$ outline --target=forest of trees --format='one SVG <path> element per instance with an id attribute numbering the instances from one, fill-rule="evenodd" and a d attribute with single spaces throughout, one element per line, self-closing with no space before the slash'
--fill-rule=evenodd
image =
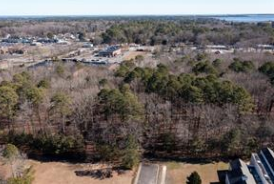
<path id="1" fill-rule="evenodd" d="M 260 63 L 239 57 L 235 57 L 231 59 L 219 58 L 213 58 L 205 54 L 195 54 L 175 59 L 173 63 L 162 62 L 155 67 L 138 67 L 135 60 L 125 61 L 113 72 L 103 67 L 94 68 L 80 64 L 56 62 L 50 68 L 42 67 L 28 70 L 20 69 L 16 72 L 2 71 L 0 88 L 1 142 L 14 144 L 25 151 L 31 156 L 41 155 L 64 159 L 91 160 L 96 161 L 100 160 L 118 163 L 121 167 L 129 169 L 136 165 L 142 157 L 193 158 L 226 158 L 238 156 L 247 156 L 264 145 L 272 146 L 274 135 L 273 122 L 273 62 L 264 62 Z M 189 68 L 184 72 L 180 72 L 180 68 Z"/>
<path id="2" fill-rule="evenodd" d="M 208 21 L 204 20 L 202 21 L 193 22 L 183 21 L 167 22 L 145 21 L 138 21 L 113 25 L 102 34 L 103 42 L 106 43 L 134 43 L 146 45 L 174 45 L 180 43 L 191 44 L 201 46 L 208 44 L 242 46 L 253 46 L 260 43 L 266 43 L 273 44 L 274 33 L 271 24 L 243 24 L 245 23 L 235 24 Z"/>
<path id="3" fill-rule="evenodd" d="M 38 19 L 33 18 L 28 20 L 19 19 L 4 20 L 0 22 L 0 37 L 4 37 L 8 34 L 15 36 L 41 36 L 48 37 L 49 35 L 71 33 L 75 34 L 78 33 L 85 34 L 88 38 L 93 40 L 95 44 L 106 43 L 110 44 L 135 43 L 145 45 L 175 45 L 181 43 L 200 46 L 211 44 L 217 44 L 241 47 L 255 46 L 258 44 L 274 44 L 274 32 L 271 24 L 267 23 L 260 23 L 256 24 L 246 23 L 231 23 L 208 18 L 168 17 L 88 17 L 80 17 L 76 18 L 62 17 Z"/>
<path id="4" fill-rule="evenodd" d="M 182 158 L 228 158 L 242 156 L 247 156 L 263 146 L 273 147 L 274 133 L 274 105 L 274 56 L 269 53 L 251 54 L 238 53 L 219 55 L 210 55 L 195 52 L 185 53 L 174 53 L 162 50 L 150 54 L 156 64 L 155 68 L 148 64 L 139 64 L 147 59 L 142 56 L 138 56 L 134 59 L 122 63 L 114 71 L 102 66 L 89 66 L 79 63 L 62 62 L 57 59 L 49 66 L 42 66 L 28 69 L 20 68 L 0 71 L 0 142 L 6 144 L 13 144 L 33 157 L 45 156 L 60 159 L 70 159 L 94 161 L 111 161 L 128 170 L 138 163 L 140 159 L 144 157 L 181 159 Z M 0 28 L 1 35 L 8 33 L 36 34 L 50 37 L 53 34 L 69 32 L 97 32 L 103 43 L 115 44 L 120 43 L 135 43 L 147 45 L 155 45 L 170 46 L 179 43 L 202 45 L 207 44 L 241 45 L 248 46 L 261 43 L 273 43 L 274 29 L 268 24 L 250 24 L 244 23 L 234 24 L 213 20 L 200 20 L 196 22 L 179 19 L 153 20 L 136 20 L 132 21 L 117 19 L 112 20 L 106 18 L 100 22 L 85 19 L 80 22 L 76 20 L 59 22 L 51 20 L 40 21 L 37 25 L 31 21 L 26 23 L 18 22 L 11 22 L 1 23 Z M 25 25 L 31 25 L 30 29 Z"/>

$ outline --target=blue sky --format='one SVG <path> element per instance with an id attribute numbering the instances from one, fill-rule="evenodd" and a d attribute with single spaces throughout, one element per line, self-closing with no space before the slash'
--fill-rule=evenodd
<path id="1" fill-rule="evenodd" d="M 167 15 L 165 14 L 173 15 L 196 14 L 237 14 L 260 13 L 270 13 L 274 14 L 274 0 L 0 0 L 0 15 Z"/>

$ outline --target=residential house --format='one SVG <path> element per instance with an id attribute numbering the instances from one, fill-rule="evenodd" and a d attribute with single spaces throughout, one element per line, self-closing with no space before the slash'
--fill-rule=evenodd
<path id="1" fill-rule="evenodd" d="M 244 163 L 241 159 L 237 159 L 230 163 L 230 168 L 226 175 L 225 182 L 227 184 L 256 184 L 256 182 L 253 176 L 250 172 L 248 167 L 246 163 Z"/>
<path id="2" fill-rule="evenodd" d="M 256 172 L 260 179 L 262 184 L 273 184 L 274 182 L 274 155 L 273 151 L 268 148 L 264 148 L 258 153 L 253 153 L 251 157 L 250 165 L 253 166 Z"/>
<path id="3" fill-rule="evenodd" d="M 225 171 L 225 181 L 223 181 L 223 183 L 228 184 L 274 184 L 274 153 L 271 149 L 267 148 L 263 149 L 257 153 L 253 153 L 251 157 L 251 159 L 249 165 L 248 165 L 244 162 L 242 160 L 238 159 L 230 163 L 230 167 L 228 171 Z"/>

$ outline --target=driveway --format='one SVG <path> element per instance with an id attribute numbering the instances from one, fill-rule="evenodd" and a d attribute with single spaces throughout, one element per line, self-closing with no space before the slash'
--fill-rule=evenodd
<path id="1" fill-rule="evenodd" d="M 138 172 L 136 177 L 135 184 L 164 184 L 166 167 L 164 166 L 160 166 L 157 164 L 147 164 L 141 163 L 143 164 L 140 164 Z"/>

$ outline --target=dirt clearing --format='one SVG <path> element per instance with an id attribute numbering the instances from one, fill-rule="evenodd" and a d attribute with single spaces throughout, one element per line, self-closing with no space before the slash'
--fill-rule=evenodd
<path id="1" fill-rule="evenodd" d="M 127 53 L 126 53 L 123 58 L 124 60 L 128 60 L 135 59 L 135 57 L 139 55 L 145 56 L 148 54 L 145 52 L 135 51 L 131 51 Z"/>
<path id="2" fill-rule="evenodd" d="M 33 184 L 131 184 L 132 180 L 134 176 L 134 171 L 127 171 L 119 176 L 117 172 L 113 172 L 113 177 L 108 179 L 97 179 L 90 176 L 76 176 L 75 171 L 89 171 L 106 168 L 106 165 L 98 164 L 74 164 L 58 162 L 41 162 L 30 160 L 26 161 L 30 165 L 32 165 L 35 172 L 34 177 L 35 178 Z M 0 171 L 1 174 L 5 179 L 8 175 L 10 178 L 10 172 L 9 167 L 0 163 Z"/>

